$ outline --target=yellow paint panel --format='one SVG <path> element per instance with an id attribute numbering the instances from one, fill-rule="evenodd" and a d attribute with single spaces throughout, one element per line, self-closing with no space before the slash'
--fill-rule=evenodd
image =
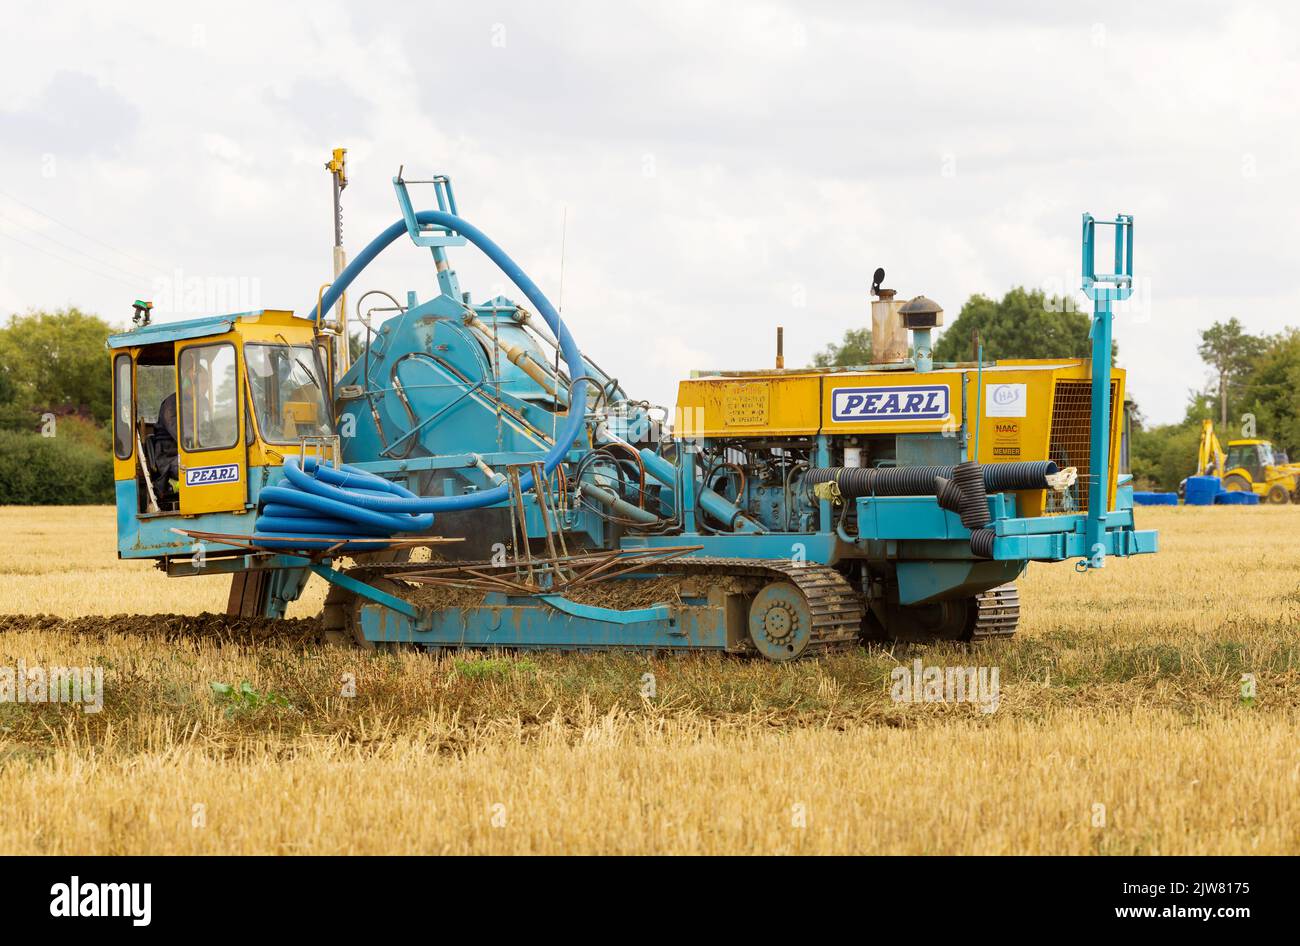
<path id="1" fill-rule="evenodd" d="M 1090 407 L 1090 371 L 1086 364 L 1047 364 L 1040 366 L 1021 366 L 1004 364 L 993 370 L 985 370 L 978 408 L 979 423 L 977 452 L 974 445 L 976 438 L 974 402 L 968 431 L 972 442 L 971 452 L 983 463 L 1065 459 L 1060 456 L 1050 456 L 1052 427 L 1058 427 L 1059 445 L 1072 443 L 1086 445 L 1089 439 L 1088 422 Z M 1111 369 L 1115 397 L 1110 434 L 1108 508 L 1113 508 L 1123 419 L 1122 409 L 1126 378 L 1123 369 Z M 1044 491 L 1018 493 L 1020 515 L 1035 516 L 1043 515 L 1046 495 Z M 1085 398 L 1080 402 L 1057 392 L 1063 381 Z M 970 371 L 970 398 L 974 398 L 976 372 Z M 1013 396 L 999 390 L 1006 385 L 1016 386 Z M 1089 471 L 1079 468 L 1081 478 Z"/>
<path id="2" fill-rule="evenodd" d="M 1002 368 L 983 371 L 983 386 L 976 404 L 978 373 L 973 370 L 968 373 L 971 410 L 968 427 L 973 451 L 976 437 L 975 420 L 979 418 L 977 459 L 981 462 L 1009 462 L 1047 459 L 1054 381 L 1058 377 L 1087 375 L 1078 369 L 1050 366 L 1046 368 Z"/>
<path id="3" fill-rule="evenodd" d="M 816 375 L 787 375 L 757 376 L 747 378 L 705 378 L 682 381 L 679 385 L 677 431 L 684 437 L 811 436 L 818 433 L 819 419 L 820 378 Z"/>
<path id="4" fill-rule="evenodd" d="M 976 401 L 978 372 L 969 371 L 971 407 L 968 429 L 970 452 L 982 463 L 1048 460 L 1050 425 L 1055 378 L 1062 375 L 1076 377 L 1087 374 L 1076 367 L 1061 367 L 1059 363 L 1048 363 L 1040 367 L 1011 367 L 1003 365 L 994 370 L 985 370 L 982 374 L 983 385 Z M 1040 490 L 1017 493 L 1018 512 L 1025 516 L 1040 516 L 1045 508 L 1045 492 Z M 975 421 L 978 416 L 978 437 Z"/>
<path id="5" fill-rule="evenodd" d="M 1000 363 L 980 370 L 966 365 L 920 374 L 913 371 L 851 371 L 763 372 L 691 379 L 680 384 L 677 430 L 684 436 L 711 437 L 845 435 L 897 435 L 950 432 L 959 437 L 965 419 L 968 452 L 984 463 L 1063 459 L 1052 455 L 1052 426 L 1058 427 L 1057 449 L 1069 454 L 1087 446 L 1090 372 L 1087 361 L 1079 359 L 1044 359 Z M 1110 440 L 1110 477 L 1108 506 L 1113 509 L 1126 374 L 1117 368 L 1112 373 L 1115 402 Z M 1021 515 L 1040 516 L 1046 504 L 1044 491 L 1019 493 Z"/>
<path id="6" fill-rule="evenodd" d="M 178 370 L 179 482 L 180 510 L 183 515 L 243 510 L 248 497 L 245 434 L 245 387 L 242 352 L 237 333 L 232 333 L 176 343 Z"/>
<path id="7" fill-rule="evenodd" d="M 124 354 L 131 359 L 131 378 L 132 394 L 128 407 L 129 413 L 127 421 L 131 427 L 130 455 L 125 459 L 117 457 L 114 444 L 111 448 L 113 452 L 113 473 L 115 481 L 131 480 L 135 477 L 136 461 L 134 405 L 135 371 L 135 351 L 108 351 L 110 376 L 113 380 L 113 399 L 112 403 L 114 416 L 110 424 L 110 432 L 114 431 L 114 425 L 118 422 L 119 398 L 117 373 L 114 369 L 117 357 Z"/>
<path id="8" fill-rule="evenodd" d="M 273 341 L 282 337 L 291 344 L 300 344 L 309 345 L 313 342 L 314 334 L 312 323 L 295 317 L 290 310 L 265 310 L 254 317 L 244 316 L 235 325 L 235 332 L 246 340 L 257 341 Z"/>

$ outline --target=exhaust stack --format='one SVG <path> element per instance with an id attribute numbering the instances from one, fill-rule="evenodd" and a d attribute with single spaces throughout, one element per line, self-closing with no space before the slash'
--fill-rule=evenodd
<path id="1" fill-rule="evenodd" d="M 872 364 L 893 364 L 905 362 L 908 358 L 909 345 L 907 332 L 900 314 L 902 303 L 895 301 L 895 290 L 882 288 L 882 284 L 885 274 L 882 267 L 875 271 L 871 292 L 876 297 L 871 304 Z"/>

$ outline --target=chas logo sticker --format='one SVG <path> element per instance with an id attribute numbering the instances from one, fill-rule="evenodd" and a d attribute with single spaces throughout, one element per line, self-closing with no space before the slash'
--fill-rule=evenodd
<path id="1" fill-rule="evenodd" d="M 986 385 L 986 417 L 1026 417 L 1027 401 L 1027 385 L 1023 383 L 999 383 Z"/>
<path id="2" fill-rule="evenodd" d="M 240 478 L 239 464 L 224 464 L 212 466 L 188 468 L 185 472 L 185 486 L 211 485 L 237 482 Z"/>
<path id="3" fill-rule="evenodd" d="M 940 420 L 949 415 L 949 389 L 947 385 L 928 385 L 926 386 L 839 388 L 832 389 L 832 416 L 834 421 Z"/>

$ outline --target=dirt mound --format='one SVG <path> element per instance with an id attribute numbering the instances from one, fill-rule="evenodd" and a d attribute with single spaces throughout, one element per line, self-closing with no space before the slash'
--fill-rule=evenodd
<path id="1" fill-rule="evenodd" d="M 37 630 L 58 631 L 80 636 L 103 638 L 116 634 L 147 635 L 169 640 L 201 638 L 243 642 L 269 640 L 310 642 L 319 638 L 319 619 L 288 619 L 252 618 L 210 613 L 196 615 L 160 614 L 145 615 L 130 614 L 68 618 L 45 614 L 27 615 L 0 615 L 0 632 Z"/>
<path id="2" fill-rule="evenodd" d="M 648 607 L 660 603 L 680 603 L 680 579 L 674 575 L 650 579 L 624 579 L 595 583 L 566 590 L 564 596 L 578 603 L 620 610 L 630 610 Z"/>

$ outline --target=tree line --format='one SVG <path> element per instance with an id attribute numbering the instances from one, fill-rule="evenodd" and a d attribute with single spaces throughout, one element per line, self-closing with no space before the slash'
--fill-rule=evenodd
<path id="1" fill-rule="evenodd" d="M 1077 309 L 1071 300 L 1016 286 L 997 301 L 980 294 L 972 295 L 963 306 L 957 317 L 941 334 L 933 347 L 933 359 L 939 362 L 975 361 L 979 344 L 984 359 L 1087 357 L 1091 354 L 1090 315 Z M 848 329 L 839 343 L 832 343 L 814 356 L 814 366 L 822 367 L 871 364 L 871 332 L 868 328 Z M 1112 359 L 1118 350 L 1112 346 Z"/>
<path id="2" fill-rule="evenodd" d="M 13 316 L 0 330 L 0 504 L 55 504 L 112 503 L 113 497 L 111 442 L 111 375 L 105 343 L 113 329 L 102 319 L 71 308 L 50 312 L 34 312 Z"/>
<path id="3" fill-rule="evenodd" d="M 1173 424 L 1150 426 L 1137 417 L 1131 450 L 1134 479 L 1144 486 L 1173 490 L 1181 479 L 1193 472 L 1203 420 L 1213 419 L 1220 441 L 1254 438 L 1266 439 L 1293 456 L 1300 446 L 1300 329 L 1288 328 L 1273 334 L 1254 335 L 1247 333 L 1237 318 L 1233 317 L 1201 331 L 1198 352 L 1211 373 L 1209 385 L 1189 390 L 1183 419 Z"/>

